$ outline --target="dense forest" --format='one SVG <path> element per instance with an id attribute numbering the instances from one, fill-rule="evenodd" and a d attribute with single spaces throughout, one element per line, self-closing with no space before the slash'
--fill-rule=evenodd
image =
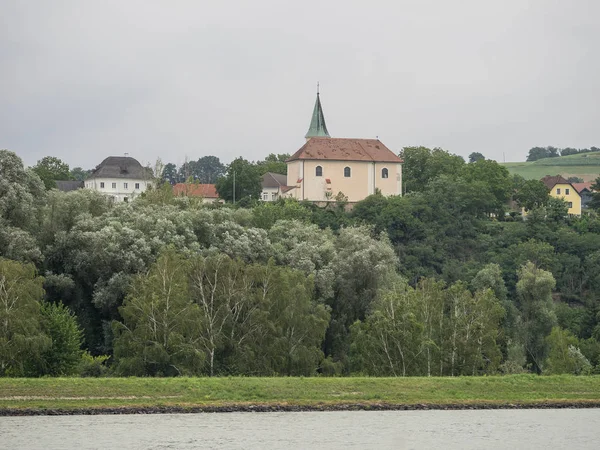
<path id="1" fill-rule="evenodd" d="M 234 204 L 205 205 L 198 199 L 173 196 L 170 182 L 163 182 L 130 203 L 113 204 L 100 194 L 85 189 L 60 193 L 10 151 L 0 151 L 0 376 L 80 375 L 85 376 L 116 375 L 163 376 L 192 375 L 312 375 L 441 376 L 523 373 L 600 373 L 600 219 L 594 210 L 582 217 L 568 217 L 565 202 L 550 197 L 542 182 L 513 177 L 499 164 L 474 155 L 468 162 L 441 149 L 407 148 L 402 151 L 406 195 L 398 197 L 371 196 L 350 208 L 341 194 L 327 207 L 287 200 L 264 204 L 249 196 Z M 223 186 L 230 168 L 223 167 L 219 180 Z M 529 211 L 525 220 L 517 211 L 521 206 Z"/>

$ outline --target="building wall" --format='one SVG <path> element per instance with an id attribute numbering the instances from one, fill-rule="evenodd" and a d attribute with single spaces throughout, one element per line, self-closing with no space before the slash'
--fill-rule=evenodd
<path id="1" fill-rule="evenodd" d="M 569 184 L 556 184 L 550 191 L 550 195 L 556 198 L 561 198 L 568 202 L 572 204 L 568 211 L 569 214 L 577 215 L 581 215 L 581 211 L 582 207 L 581 202 L 581 198 L 578 192 Z"/>
<path id="2" fill-rule="evenodd" d="M 94 190 L 113 198 L 116 202 L 131 201 L 137 196 L 146 191 L 152 184 L 150 181 L 137 179 L 111 178 L 94 178 L 85 181 L 85 188 Z M 139 188 L 136 188 L 136 183 L 139 183 Z M 113 183 L 115 183 L 115 187 L 113 189 Z"/>
<path id="3" fill-rule="evenodd" d="M 386 163 L 362 161 L 299 160 L 288 163 L 288 186 L 298 186 L 292 191 L 298 200 L 323 201 L 334 200 L 336 196 L 340 192 L 347 196 L 349 202 L 356 202 L 362 200 L 379 189 L 383 195 L 402 195 L 402 166 L 398 163 Z M 344 177 L 344 170 L 348 166 L 351 170 L 350 177 Z M 388 178 L 382 178 L 382 172 L 384 168 L 388 168 Z M 316 176 L 317 165 L 322 167 L 322 176 Z M 298 179 L 302 179 L 301 183 L 297 183 Z M 326 183 L 328 178 L 331 183 Z"/>
<path id="4" fill-rule="evenodd" d="M 267 201 L 269 202 L 277 200 L 279 196 L 280 191 L 279 187 L 263 187 L 262 190 L 260 198 L 263 201 Z"/>

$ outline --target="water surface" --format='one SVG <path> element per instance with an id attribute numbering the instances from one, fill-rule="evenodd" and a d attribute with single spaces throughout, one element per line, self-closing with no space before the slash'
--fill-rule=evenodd
<path id="1" fill-rule="evenodd" d="M 508 410 L 343 412 L 225 413 L 135 415 L 0 417 L 0 447 L 5 449 L 261 449 L 388 449 L 434 448 L 455 449 L 600 449 L 600 409 L 559 409 L 555 410 Z"/>

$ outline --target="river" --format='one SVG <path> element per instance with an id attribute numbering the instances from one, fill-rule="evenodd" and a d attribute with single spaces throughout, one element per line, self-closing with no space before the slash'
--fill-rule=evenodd
<path id="1" fill-rule="evenodd" d="M 391 449 L 432 448 L 455 449 L 600 449 L 600 409 L 558 409 L 554 410 L 502 410 L 347 412 L 221 413 L 189 414 L 5 417 L 0 417 L 0 448 L 5 449 L 258 449 L 262 450 L 277 449 Z"/>

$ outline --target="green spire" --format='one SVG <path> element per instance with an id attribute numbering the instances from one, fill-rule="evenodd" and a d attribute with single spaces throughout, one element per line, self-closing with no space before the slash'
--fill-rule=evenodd
<path id="1" fill-rule="evenodd" d="M 308 131 L 304 138 L 321 137 L 330 137 L 326 125 L 322 108 L 319 95 L 319 91 L 317 87 L 317 96 L 313 112 L 311 122 Z"/>

